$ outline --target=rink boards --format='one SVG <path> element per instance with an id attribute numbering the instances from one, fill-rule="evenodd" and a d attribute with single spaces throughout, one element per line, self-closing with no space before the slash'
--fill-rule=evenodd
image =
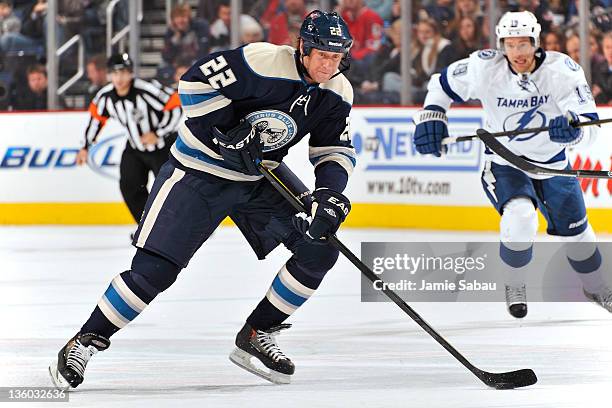
<path id="1" fill-rule="evenodd" d="M 417 108 L 354 108 L 351 117 L 351 131 L 358 162 L 346 193 L 355 205 L 346 223 L 350 226 L 474 230 L 496 230 L 499 217 L 490 206 L 481 188 L 482 150 L 481 142 L 467 142 L 453 146 L 448 155 L 442 159 L 417 155 L 411 142 L 414 127 L 410 118 Z M 89 166 L 77 167 L 75 163 L 76 154 L 83 141 L 83 134 L 89 117 L 86 112 L 47 112 L 41 113 L 9 113 L 0 115 L 2 134 L 0 140 L 0 224 L 126 224 L 132 221 L 121 199 L 118 184 L 118 166 L 126 140 L 123 129 L 110 120 L 91 150 Z M 581 180 L 582 186 L 592 223 L 597 231 L 612 233 L 612 180 Z M 599 138 L 590 145 L 575 149 L 570 155 L 571 164 L 575 167 L 603 170 L 611 170 L 612 147 L 607 128 L 602 127 Z M 478 108 L 455 108 L 449 114 L 451 135 L 469 135 L 484 124 L 483 111 Z M 303 140 L 286 159 L 289 166 L 311 187 L 314 183 L 312 167 L 307 158 L 308 144 Z M 598 111 L 601 118 L 612 117 L 612 108 L 602 107 Z M 543 119 L 534 117 L 528 127 L 544 126 Z"/>

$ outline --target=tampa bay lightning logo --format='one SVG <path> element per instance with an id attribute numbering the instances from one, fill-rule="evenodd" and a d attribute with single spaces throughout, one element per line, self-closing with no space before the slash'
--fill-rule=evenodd
<path id="1" fill-rule="evenodd" d="M 569 57 L 568 56 L 565 60 L 565 64 L 567 65 L 569 69 L 576 72 L 577 71 L 581 68 L 580 67 L 574 60 Z"/>
<path id="2" fill-rule="evenodd" d="M 297 133 L 297 125 L 291 116 L 284 112 L 276 110 L 266 110 L 254 112 L 246 116 L 246 119 L 253 127 L 259 131 L 264 142 L 264 152 L 280 149 L 291 141 Z"/>
<path id="3" fill-rule="evenodd" d="M 518 112 L 508 116 L 504 121 L 503 127 L 504 131 L 513 130 L 520 130 L 528 128 L 535 128 L 545 126 L 546 122 L 546 117 L 542 112 L 538 111 L 540 104 L 524 112 Z M 539 132 L 531 134 L 514 136 L 515 137 L 510 136 L 510 141 L 524 141 L 529 140 L 537 135 Z"/>
<path id="4" fill-rule="evenodd" d="M 496 50 L 490 49 L 485 49 L 478 52 L 478 57 L 484 60 L 488 60 L 493 58 L 496 56 L 497 52 Z"/>

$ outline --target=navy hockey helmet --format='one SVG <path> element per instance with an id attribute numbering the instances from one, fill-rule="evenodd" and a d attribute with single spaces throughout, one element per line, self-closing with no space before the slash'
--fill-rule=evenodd
<path id="1" fill-rule="evenodd" d="M 304 20 L 301 27 L 299 36 L 303 41 L 303 54 L 308 56 L 312 48 L 324 51 L 341 53 L 348 55 L 350 49 L 353 43 L 353 40 L 346 23 L 336 12 L 327 13 L 319 10 L 313 10 Z"/>
<path id="2" fill-rule="evenodd" d="M 110 57 L 107 61 L 107 67 L 109 71 L 125 69 L 132 71 L 133 67 L 132 61 L 127 53 L 123 53 L 121 54 L 115 54 Z"/>
<path id="3" fill-rule="evenodd" d="M 314 10 L 306 16 L 300 29 L 299 37 L 302 41 L 303 55 L 308 56 L 313 48 L 324 51 L 341 53 L 344 55 L 341 62 L 339 72 L 335 74 L 332 78 L 350 68 L 349 51 L 353 44 L 353 40 L 348 27 L 344 20 L 335 12 L 328 13 L 318 10 Z M 305 71 L 300 58 L 300 49 L 297 56 L 300 61 L 300 70 Z"/>

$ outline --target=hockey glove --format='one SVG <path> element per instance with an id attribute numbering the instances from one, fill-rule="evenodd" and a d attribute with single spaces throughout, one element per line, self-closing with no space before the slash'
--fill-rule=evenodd
<path id="1" fill-rule="evenodd" d="M 335 233 L 350 211 L 351 207 L 349 199 L 342 194 L 327 188 L 318 188 L 312 194 L 314 201 L 312 205 L 312 218 L 308 217 L 303 213 L 297 214 L 293 219 L 294 226 L 309 240 L 316 243 L 325 244 L 327 237 Z"/>
<path id="2" fill-rule="evenodd" d="M 441 143 L 443 139 L 449 136 L 448 131 L 448 120 L 443 108 L 435 105 L 427 105 L 424 110 L 419 111 L 412 117 L 416 127 L 413 140 L 416 150 L 421 154 L 432 154 L 439 158 L 442 152 L 446 152 L 446 146 L 443 147 Z"/>
<path id="3" fill-rule="evenodd" d="M 583 134 L 582 129 L 576 127 L 573 125 L 580 123 L 578 115 L 572 111 L 568 111 L 565 115 L 560 115 L 549 121 L 549 135 L 551 141 L 567 146 L 573 145 L 579 143 Z"/>
<path id="4" fill-rule="evenodd" d="M 256 161 L 262 160 L 264 143 L 260 136 L 260 132 L 255 128 L 246 120 L 242 120 L 240 124 L 224 133 L 220 132 L 216 127 L 213 127 L 213 133 L 219 145 L 220 153 L 225 163 L 235 170 L 250 175 L 261 175 L 257 168 Z"/>

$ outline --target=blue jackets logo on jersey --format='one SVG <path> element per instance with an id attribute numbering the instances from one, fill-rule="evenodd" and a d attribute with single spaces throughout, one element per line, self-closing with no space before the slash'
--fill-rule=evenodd
<path id="1" fill-rule="evenodd" d="M 292 117 L 286 113 L 276 110 L 265 110 L 252 113 L 246 116 L 246 120 L 259 131 L 264 142 L 264 152 L 280 149 L 291 141 L 297 133 L 297 127 L 296 123 Z"/>
<path id="2" fill-rule="evenodd" d="M 519 112 L 509 115 L 504 121 L 504 130 L 521 130 L 527 128 L 531 128 L 542 127 L 546 125 L 546 116 L 541 112 L 537 110 L 541 105 L 538 105 L 524 112 Z M 512 141 L 514 140 L 519 141 L 525 141 L 534 137 L 539 133 L 532 133 L 534 134 L 518 137 L 516 136 L 508 138 Z"/>

